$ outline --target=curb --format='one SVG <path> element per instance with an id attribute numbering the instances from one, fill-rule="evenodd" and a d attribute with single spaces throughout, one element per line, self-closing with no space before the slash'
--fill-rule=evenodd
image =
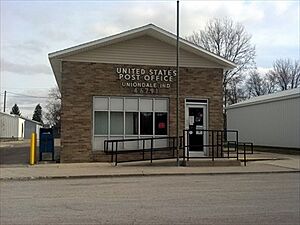
<path id="1" fill-rule="evenodd" d="M 237 175 L 248 174 L 252 175 L 261 174 L 272 174 L 293 173 L 300 173 L 300 170 L 292 170 L 290 171 L 269 171 L 255 172 L 257 171 L 249 172 L 227 172 L 221 173 L 223 172 L 207 173 L 162 173 L 158 174 L 154 173 L 144 174 L 146 173 L 134 174 L 122 174 L 94 175 L 82 175 L 76 176 L 78 175 L 70 176 L 47 176 L 25 177 L 14 177 L 0 178 L 0 181 L 26 181 L 51 180 L 72 179 L 82 179 L 103 178 L 117 178 L 136 177 L 157 176 L 189 176 L 193 175 L 198 176 L 204 176 L 225 175 Z"/>

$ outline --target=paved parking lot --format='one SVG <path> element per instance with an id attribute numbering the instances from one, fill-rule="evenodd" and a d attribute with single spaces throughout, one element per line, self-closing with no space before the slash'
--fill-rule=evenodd
<path id="1" fill-rule="evenodd" d="M 1 142 L 0 145 L 0 166 L 15 165 L 21 166 L 28 165 L 29 160 L 30 140 L 26 140 L 22 141 L 6 142 Z M 55 140 L 55 146 L 56 158 L 58 157 L 58 153 L 60 149 L 60 145 L 59 140 Z M 38 145 L 37 147 L 37 157 L 38 155 Z"/>
<path id="2" fill-rule="evenodd" d="M 0 165 L 10 165 L 15 164 L 24 165 L 28 164 L 29 160 L 29 147 L 26 147 L 20 146 L 18 147 L 5 147 L 0 149 Z"/>

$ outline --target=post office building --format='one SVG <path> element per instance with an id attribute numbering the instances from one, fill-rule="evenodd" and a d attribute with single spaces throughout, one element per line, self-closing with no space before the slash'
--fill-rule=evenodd
<path id="1" fill-rule="evenodd" d="M 62 95 L 61 136 L 62 149 L 60 158 L 62 162 L 78 162 L 109 161 L 110 157 L 104 152 L 104 141 L 115 139 L 136 139 L 148 137 L 166 137 L 176 135 L 176 82 L 178 75 L 176 64 L 176 36 L 171 33 L 152 24 L 138 28 L 55 52 L 49 54 L 49 59 L 58 85 Z M 234 64 L 183 39 L 180 39 L 179 70 L 179 130 L 195 126 L 208 129 L 222 129 L 223 125 L 222 106 L 222 91 L 223 71 L 234 68 Z M 134 142 L 125 142 L 118 147 L 121 149 L 141 149 L 141 141 Z M 156 146 L 163 146 L 169 144 L 163 139 L 155 141 Z M 206 142 L 205 136 L 201 140 L 196 140 Z M 200 154 L 210 154 L 204 151 Z"/>

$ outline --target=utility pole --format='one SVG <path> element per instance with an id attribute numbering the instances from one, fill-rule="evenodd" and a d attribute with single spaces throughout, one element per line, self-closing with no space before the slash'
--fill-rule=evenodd
<path id="1" fill-rule="evenodd" d="M 177 47 L 176 58 L 177 74 L 176 85 L 177 83 L 176 94 L 177 99 L 176 106 L 176 127 L 177 145 L 176 149 L 177 157 L 177 166 L 179 166 L 179 141 L 180 143 L 179 136 L 179 100 L 179 0 L 177 0 Z"/>
<path id="2" fill-rule="evenodd" d="M 5 112 L 6 106 L 6 89 L 4 92 L 4 105 L 3 112 Z"/>

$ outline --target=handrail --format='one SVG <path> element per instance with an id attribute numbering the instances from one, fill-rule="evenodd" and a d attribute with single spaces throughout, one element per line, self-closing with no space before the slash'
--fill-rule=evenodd
<path id="1" fill-rule="evenodd" d="M 235 137 L 235 141 L 229 141 L 226 143 L 233 143 L 236 154 L 236 156 L 235 157 L 231 157 L 229 153 L 229 146 L 228 144 L 227 158 L 235 158 L 239 161 L 239 154 L 240 154 L 238 146 L 238 132 L 239 131 L 230 129 L 231 130 L 227 130 L 205 129 L 194 129 L 192 130 L 188 129 L 184 129 L 183 132 L 184 139 L 187 139 L 187 144 L 185 143 L 183 147 L 184 151 L 184 157 L 185 155 L 185 150 L 187 154 L 187 161 L 191 158 L 209 158 L 207 157 L 191 157 L 190 154 L 190 148 L 193 147 L 197 148 L 198 147 L 210 147 L 211 149 L 211 158 L 213 162 L 216 158 L 224 158 L 224 134 L 233 133 Z M 203 136 L 204 134 L 204 138 L 207 138 L 208 144 L 195 145 L 191 145 L 190 142 L 188 132 L 198 132 L 202 133 Z M 245 167 L 246 165 L 246 156 L 245 147 L 244 149 L 244 161 L 243 159 Z"/>
<path id="2" fill-rule="evenodd" d="M 182 157 L 185 161 L 185 157 L 189 161 L 190 158 L 211 158 L 213 162 L 217 158 L 235 158 L 239 161 L 239 154 L 243 154 L 243 159 L 245 167 L 246 165 L 246 145 L 251 145 L 251 150 L 253 154 L 253 143 L 244 142 L 242 147 L 244 147 L 242 152 L 239 151 L 239 146 L 243 143 L 238 141 L 238 130 L 227 130 L 205 129 L 195 129 L 191 130 L 187 129 L 183 129 L 183 136 L 181 136 L 179 141 L 181 142 L 177 143 L 177 137 L 173 136 L 159 137 L 131 138 L 124 139 L 104 140 L 104 152 L 111 154 L 111 162 L 113 162 L 115 156 L 115 165 L 119 164 L 118 163 L 118 154 L 122 154 L 136 152 L 142 152 L 142 159 L 134 160 L 135 161 L 145 160 L 145 152 L 150 152 L 150 162 L 154 161 L 153 152 L 156 151 L 160 151 L 173 150 L 173 159 L 175 156 L 175 150 L 179 143 L 179 149 L 182 149 Z M 197 131 L 202 132 L 207 141 L 199 145 L 191 144 L 189 138 L 189 133 L 187 133 L 192 131 L 195 132 Z M 191 157 L 190 152 L 191 147 L 194 148 L 201 148 L 210 147 L 210 156 L 196 157 Z M 129 142 L 137 142 L 143 149 L 125 150 L 127 149 L 119 150 L 119 143 L 126 143 Z M 167 147 L 155 147 L 153 143 L 157 140 L 168 140 Z M 228 133 L 232 133 L 234 136 L 234 140 L 226 141 L 224 139 L 226 133 L 228 138 Z M 230 153 L 229 148 L 231 144 L 233 144 L 236 155 L 234 156 Z M 224 151 L 224 144 L 226 145 L 227 142 L 227 150 Z M 147 140 L 151 143 L 146 144 Z"/>
<path id="3" fill-rule="evenodd" d="M 152 164 L 153 158 L 153 151 L 163 148 L 154 148 L 154 141 L 157 140 L 167 139 L 168 140 L 172 140 L 172 145 L 168 144 L 169 145 L 168 149 L 173 150 L 173 157 L 174 157 L 177 144 L 177 137 L 173 136 L 169 136 L 165 137 L 158 137 L 140 138 L 120 139 L 109 140 L 105 140 L 104 143 L 104 152 L 109 153 L 111 153 L 111 160 L 113 163 L 113 159 L 115 155 L 115 165 L 119 164 L 118 163 L 118 155 L 122 152 L 133 152 L 142 151 L 143 155 L 143 160 L 145 160 L 145 151 L 149 151 L 150 149 L 150 161 Z M 142 141 L 142 144 L 143 148 L 138 150 L 118 150 L 118 144 L 122 142 L 132 142 L 134 141 L 138 141 L 138 142 Z M 150 148 L 145 148 L 145 141 L 151 141 L 150 144 Z M 111 144 L 111 150 L 109 150 L 109 144 Z M 180 137 L 180 143 L 182 143 L 181 139 L 184 137 Z M 115 149 L 114 146 L 114 142 L 115 144 Z"/>

